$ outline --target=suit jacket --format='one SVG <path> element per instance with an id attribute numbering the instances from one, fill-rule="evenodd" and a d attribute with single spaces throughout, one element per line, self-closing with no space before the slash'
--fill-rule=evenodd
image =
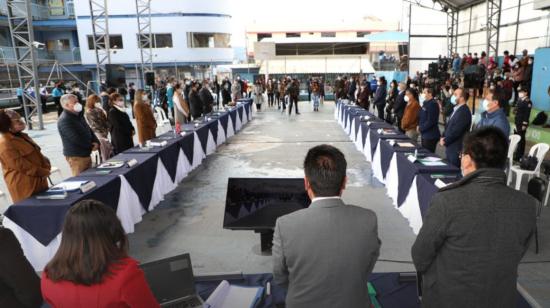
<path id="1" fill-rule="evenodd" d="M 501 308 L 516 307 L 516 285 L 518 265 L 527 248 L 536 224 L 536 200 L 530 196 L 507 186 L 505 172 L 497 169 L 480 169 L 465 177 L 460 181 L 441 189 L 433 198 L 426 215 L 423 220 L 423 225 L 412 248 L 412 257 L 417 271 L 423 274 L 423 307 L 497 307 Z"/>
<path id="2" fill-rule="evenodd" d="M 20 133 L 16 135 L 9 133 L 5 133 L 0 139 L 0 161 L 2 168 L 5 182 L 13 202 L 15 203 L 31 196 L 36 193 L 46 190 L 48 187 L 47 177 L 49 176 L 51 166 L 49 160 L 42 154 L 39 146 L 25 133 Z"/>
<path id="3" fill-rule="evenodd" d="M 377 218 L 375 213 L 367 209 L 344 204 L 341 199 L 321 199 L 312 203 L 309 208 L 280 217 L 277 221 L 275 229 L 272 252 L 274 265 L 274 282 L 283 287 L 289 287 L 286 299 L 286 308 L 300 307 L 370 307 L 367 285 L 368 278 L 379 255 L 380 243 L 377 231 Z"/>
<path id="4" fill-rule="evenodd" d="M 200 97 L 198 92 L 190 91 L 189 96 L 190 108 L 191 114 L 194 120 L 195 119 L 199 118 L 202 116 L 204 109 L 203 104 Z"/>
<path id="5" fill-rule="evenodd" d="M 26 259 L 19 242 L 11 230 L 0 227 L 0 307 L 20 308 L 41 307 L 42 303 L 42 297 L 40 289 L 40 280 L 30 263 Z"/>
<path id="6" fill-rule="evenodd" d="M 82 113 L 76 114 L 66 110 L 63 111 L 57 122 L 58 130 L 62 141 L 63 149 L 63 156 L 69 156 L 86 157 L 90 156 L 92 149 L 92 143 L 95 142 L 99 144 L 99 140 L 86 122 Z"/>
<path id="7" fill-rule="evenodd" d="M 156 130 L 157 124 L 152 110 L 150 105 L 146 103 L 136 103 L 134 106 L 135 117 L 138 130 L 138 139 L 140 144 L 144 144 L 148 140 L 155 138 L 156 134 Z"/>
<path id="8" fill-rule="evenodd" d="M 443 135 L 445 139 L 445 145 L 448 150 L 451 149 L 454 151 L 460 152 L 462 149 L 462 145 L 464 136 L 469 132 L 471 125 L 472 119 L 472 115 L 467 105 L 462 105 L 453 113 L 447 123 L 445 131 Z"/>
<path id="9" fill-rule="evenodd" d="M 133 139 L 133 134 L 136 132 L 126 112 L 121 111 L 116 107 L 112 107 L 109 112 L 108 117 L 111 127 L 111 136 L 112 142 L 114 149 L 115 154 L 118 154 L 134 146 Z"/>
<path id="10" fill-rule="evenodd" d="M 432 140 L 440 138 L 439 123 L 438 124 L 439 114 L 439 106 L 435 100 L 431 99 L 425 101 L 420 111 L 419 116 L 419 128 L 421 135 L 422 139 Z"/>
<path id="11" fill-rule="evenodd" d="M 383 84 L 377 88 L 375 94 L 373 101 L 374 104 L 378 106 L 382 106 L 386 104 L 386 99 L 387 93 L 386 86 Z"/>
<path id="12" fill-rule="evenodd" d="M 407 104 L 404 99 L 405 93 L 405 91 L 401 92 L 403 93 L 398 93 L 395 100 L 394 107 L 393 105 L 395 115 L 400 118 L 403 118 L 405 110 L 405 108 Z"/>

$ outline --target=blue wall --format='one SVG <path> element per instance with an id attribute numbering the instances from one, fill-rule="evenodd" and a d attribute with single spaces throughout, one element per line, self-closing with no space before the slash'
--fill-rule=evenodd
<path id="1" fill-rule="evenodd" d="M 535 51 L 535 59 L 533 69 L 531 96 L 530 96 L 536 109 L 546 111 L 550 111 L 550 97 L 548 93 L 548 90 L 550 86 L 550 48 L 540 48 Z"/>

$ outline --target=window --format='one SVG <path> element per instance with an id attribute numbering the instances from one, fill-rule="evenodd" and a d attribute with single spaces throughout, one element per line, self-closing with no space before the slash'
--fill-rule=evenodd
<path id="1" fill-rule="evenodd" d="M 365 36 L 370 34 L 370 32 L 368 31 L 358 31 L 357 33 L 357 37 L 365 37 Z"/>
<path id="2" fill-rule="evenodd" d="M 152 38 L 152 48 L 172 48 L 173 46 L 172 39 L 172 35 L 169 33 L 165 34 L 151 34 Z M 146 39 L 142 40 L 140 40 L 140 36 L 141 35 L 137 34 L 138 46 L 141 47 L 147 48 Z"/>
<path id="3" fill-rule="evenodd" d="M 257 40 L 259 43 L 262 39 L 267 38 L 272 38 L 272 34 L 270 33 L 258 33 L 257 36 Z"/>
<path id="4" fill-rule="evenodd" d="M 336 32 L 321 32 L 321 37 L 336 37 Z"/>
<path id="5" fill-rule="evenodd" d="M 122 36 L 120 35 L 110 35 L 109 38 L 109 48 L 112 49 L 123 49 L 123 43 Z M 92 34 L 87 36 L 89 50 L 93 50 L 94 48 L 94 42 Z M 100 45 L 105 42 L 98 42 Z"/>
<path id="6" fill-rule="evenodd" d="M 46 41 L 46 47 L 48 51 L 61 50 L 69 50 L 70 48 L 70 43 L 69 39 L 60 39 L 56 40 L 50 40 Z"/>
<path id="7" fill-rule="evenodd" d="M 230 34 L 224 33 L 199 33 L 189 32 L 187 35 L 188 48 L 230 48 Z"/>
<path id="8" fill-rule="evenodd" d="M 292 32 L 288 32 L 287 34 L 286 32 L 286 37 L 289 38 L 295 38 L 300 37 L 300 33 Z"/>

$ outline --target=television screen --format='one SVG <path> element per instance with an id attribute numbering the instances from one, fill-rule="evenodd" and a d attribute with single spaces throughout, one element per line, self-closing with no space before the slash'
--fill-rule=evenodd
<path id="1" fill-rule="evenodd" d="M 311 202 L 304 187 L 304 178 L 229 178 L 223 227 L 226 229 L 241 230 L 251 230 L 274 229 L 277 218 L 301 209 L 307 208 Z"/>

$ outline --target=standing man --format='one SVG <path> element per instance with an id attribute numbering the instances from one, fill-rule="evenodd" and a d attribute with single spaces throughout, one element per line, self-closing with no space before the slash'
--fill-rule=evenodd
<path id="1" fill-rule="evenodd" d="M 434 90 L 430 87 L 425 87 L 419 101 L 421 108 L 419 115 L 419 125 L 418 129 L 421 136 L 421 140 L 422 146 L 434 154 L 439 140 L 440 141 L 439 120 L 438 122 L 440 110 L 439 105 L 434 98 Z"/>
<path id="2" fill-rule="evenodd" d="M 87 124 L 82 113 L 83 108 L 74 94 L 66 94 L 61 97 L 60 101 L 63 111 L 57 123 L 58 130 L 62 141 L 63 149 L 63 153 L 71 169 L 72 175 L 75 176 L 88 169 L 92 166 L 91 158 L 90 156 L 92 151 L 98 150 L 99 146 L 99 140 Z"/>
<path id="3" fill-rule="evenodd" d="M 440 141 L 440 145 L 445 147 L 446 153 L 446 158 L 448 162 L 457 167 L 460 167 L 460 153 L 462 152 L 463 140 L 464 137 L 470 130 L 472 119 L 472 115 L 467 105 L 466 105 L 469 98 L 469 94 L 464 88 L 459 88 L 454 91 L 453 97 L 451 95 L 450 102 L 454 107 L 446 126 L 443 136 Z"/>
<path id="4" fill-rule="evenodd" d="M 228 77 L 225 77 L 221 87 L 222 99 L 222 104 L 224 108 L 229 102 L 231 102 L 231 88 L 232 86 L 230 81 Z"/>
<path id="5" fill-rule="evenodd" d="M 528 89 L 521 87 L 518 91 L 518 102 L 516 107 L 514 111 L 515 115 L 515 133 L 519 135 L 521 138 L 516 151 L 514 154 L 514 160 L 518 162 L 525 152 L 526 138 L 526 132 L 529 125 L 531 111 L 532 107 L 532 103 L 529 97 Z"/>
<path id="6" fill-rule="evenodd" d="M 63 109 L 61 106 L 60 101 L 62 94 L 63 96 L 63 91 L 61 88 L 61 83 L 59 82 L 58 81 L 55 85 L 53 90 L 52 91 L 52 96 L 54 100 L 55 105 L 57 109 L 58 118 L 60 116 L 63 111 Z"/>
<path id="7" fill-rule="evenodd" d="M 168 83 L 166 87 L 166 98 L 167 106 L 173 119 L 175 119 L 174 106 L 173 102 L 174 90 L 175 82 L 174 78 L 171 78 Z"/>
<path id="8" fill-rule="evenodd" d="M 351 78 L 350 76 L 350 83 L 348 91 L 348 97 L 351 102 L 355 102 L 356 100 L 356 98 L 355 93 L 357 89 L 357 86 L 356 77 L 352 76 Z"/>
<path id="9" fill-rule="evenodd" d="M 287 92 L 289 96 L 289 115 L 291 115 L 292 111 L 292 107 L 294 103 L 295 106 L 295 111 L 296 115 L 299 115 L 298 106 L 299 90 L 299 86 L 298 82 L 296 78 L 293 78 L 291 82 L 289 84 L 287 88 Z"/>
<path id="10" fill-rule="evenodd" d="M 272 247 L 274 283 L 287 288 L 286 307 L 292 308 L 301 307 L 331 308 L 336 307 L 371 307 L 367 286 L 368 278 L 379 255 L 380 242 L 378 238 L 376 213 L 368 209 L 346 204 L 342 201 L 341 196 L 347 181 L 346 173 L 347 163 L 342 152 L 330 145 L 319 145 L 309 150 L 304 162 L 305 176 L 304 180 L 305 188 L 312 202 L 308 208 L 280 217 L 276 223 Z"/>
<path id="11" fill-rule="evenodd" d="M 203 113 L 203 104 L 200 97 L 198 89 L 199 85 L 198 81 L 193 81 L 191 84 L 191 88 L 189 94 L 189 101 L 190 109 L 193 120 L 195 120 L 201 117 Z"/>
<path id="12" fill-rule="evenodd" d="M 217 75 L 215 77 L 214 75 L 214 80 L 212 84 L 212 89 L 214 94 L 215 93 L 216 95 L 216 106 L 218 109 L 219 105 L 220 92 L 221 88 L 220 83 L 219 83 Z"/>
<path id="13" fill-rule="evenodd" d="M 207 79 L 203 81 L 203 86 L 200 90 L 199 93 L 200 99 L 203 105 L 203 113 L 206 114 L 211 113 L 213 110 L 214 98 L 210 90 L 210 85 Z"/>
<path id="14" fill-rule="evenodd" d="M 505 113 L 502 107 L 503 103 L 502 95 L 494 89 L 490 89 L 482 102 L 482 111 L 481 118 L 477 125 L 477 128 L 481 128 L 489 126 L 494 126 L 498 128 L 502 131 L 505 136 L 509 136 L 510 132 L 510 125 L 507 118 Z"/>
<path id="15" fill-rule="evenodd" d="M 499 130 L 492 127 L 474 131 L 465 138 L 461 166 L 464 178 L 457 182 L 442 188 L 432 199 L 421 229 L 412 248 L 412 258 L 417 271 L 422 275 L 422 307 L 488 307 L 511 308 L 517 305 L 517 287 L 518 265 L 527 249 L 536 225 L 536 213 L 537 201 L 530 196 L 507 186 L 504 169 L 507 159 L 508 138 Z"/>
<path id="16" fill-rule="evenodd" d="M 398 91 L 399 91 L 395 100 L 394 107 L 395 120 L 395 124 L 401 131 L 401 121 L 404 115 L 405 108 L 407 104 L 405 100 L 406 85 L 404 82 L 400 82 L 398 87 Z"/>
<path id="17" fill-rule="evenodd" d="M 384 115 L 384 109 L 386 104 L 387 88 L 386 80 L 384 76 L 381 76 L 378 81 L 377 84 L 375 95 L 373 100 L 373 104 L 375 105 L 378 112 L 378 116 L 381 120 L 385 120 Z"/>

